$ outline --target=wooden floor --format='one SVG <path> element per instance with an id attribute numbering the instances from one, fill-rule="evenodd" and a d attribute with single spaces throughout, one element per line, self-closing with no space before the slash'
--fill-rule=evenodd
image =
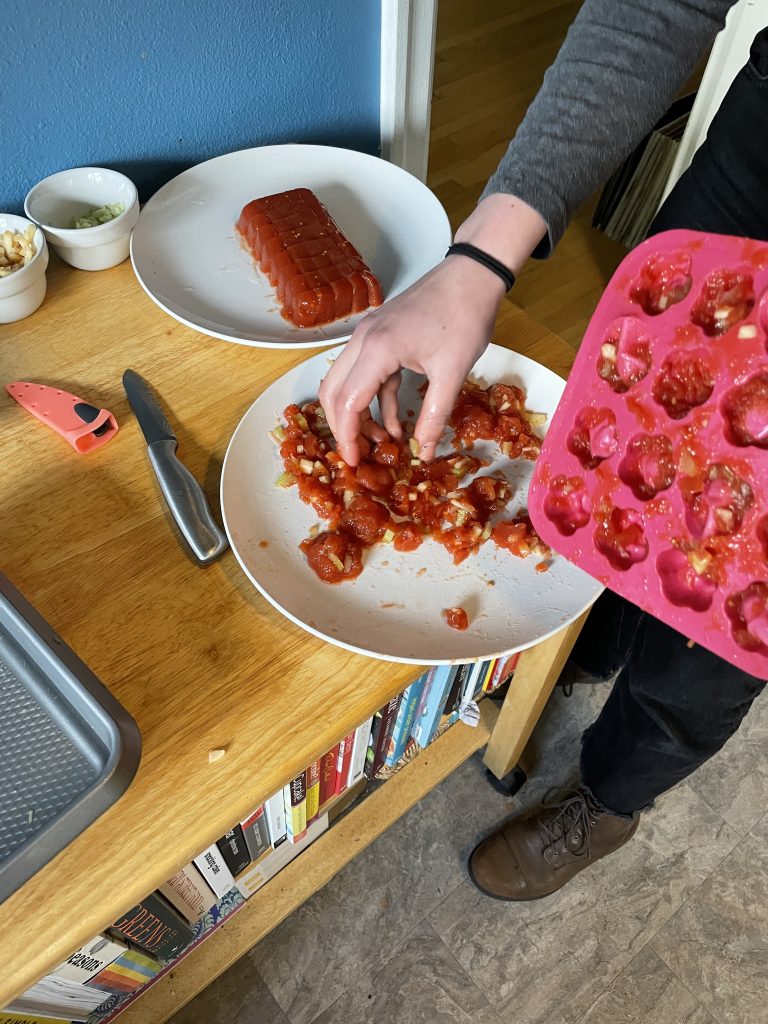
<path id="1" fill-rule="evenodd" d="M 438 19 L 428 182 L 446 207 L 454 230 L 472 210 L 484 185 L 498 163 L 541 82 L 579 8 L 581 0 L 483 0 L 479 3 L 465 0 L 440 0 Z M 512 300 L 573 346 L 577 348 L 599 297 L 625 250 L 589 225 L 594 199 L 570 226 L 554 255 L 548 261 L 530 261 L 511 293 Z"/>

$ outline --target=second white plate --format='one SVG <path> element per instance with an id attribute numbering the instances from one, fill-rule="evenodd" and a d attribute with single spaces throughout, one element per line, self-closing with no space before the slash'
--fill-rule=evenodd
<path id="1" fill-rule="evenodd" d="M 452 236 L 447 216 L 437 197 L 418 179 L 393 164 L 367 154 L 331 147 L 293 144 L 255 148 L 220 156 L 187 170 L 162 187 L 145 205 L 131 239 L 131 258 L 137 278 L 150 297 L 171 316 L 195 330 L 220 339 L 260 347 L 310 348 L 347 340 L 363 313 L 319 328 L 298 329 L 282 318 L 274 291 L 235 238 L 234 225 L 243 207 L 253 199 L 296 187 L 306 187 L 314 191 L 381 282 L 385 300 L 403 291 L 444 258 Z"/>
<path id="2" fill-rule="evenodd" d="M 557 555 L 547 573 L 535 572 L 537 558 L 519 559 L 489 542 L 457 567 L 443 547 L 429 539 L 414 553 L 397 553 L 391 545 L 378 546 L 367 553 L 364 572 L 356 580 L 334 586 L 322 583 L 311 570 L 298 546 L 318 517 L 299 500 L 295 488 L 278 489 L 274 482 L 282 467 L 277 450 L 268 435 L 289 403 L 302 403 L 314 397 L 338 349 L 323 352 L 292 369 L 263 392 L 242 418 L 230 442 L 222 470 L 221 503 L 226 529 L 236 558 L 257 589 L 292 622 L 340 647 L 390 661 L 424 664 L 464 662 L 494 657 L 531 646 L 575 620 L 601 593 L 600 583 Z M 486 384 L 498 381 L 518 384 L 527 390 L 528 408 L 552 416 L 566 382 L 540 364 L 492 344 L 473 369 L 473 376 Z M 500 456 L 496 445 L 476 445 L 478 453 L 495 460 L 486 472 L 502 468 L 516 489 L 508 510 L 512 515 L 525 505 L 533 464 L 522 460 L 511 462 Z M 443 608 L 462 605 L 469 613 L 470 627 L 465 633 L 450 629 L 442 616 Z M 401 409 L 419 409 L 418 376 L 406 372 L 401 393 Z"/>

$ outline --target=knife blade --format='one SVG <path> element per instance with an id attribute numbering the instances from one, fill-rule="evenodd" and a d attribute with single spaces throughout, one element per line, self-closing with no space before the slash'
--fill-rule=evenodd
<path id="1" fill-rule="evenodd" d="M 220 556 L 229 547 L 227 538 L 214 519 L 202 487 L 177 456 L 177 439 L 161 405 L 148 382 L 133 370 L 127 369 L 123 376 L 123 384 L 129 401 L 146 440 L 149 459 L 168 507 L 191 551 L 200 564 L 208 564 Z"/>

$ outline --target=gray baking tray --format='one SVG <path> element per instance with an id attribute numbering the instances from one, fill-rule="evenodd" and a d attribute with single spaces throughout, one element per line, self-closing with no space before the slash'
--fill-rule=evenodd
<path id="1" fill-rule="evenodd" d="M 118 799 L 134 776 L 140 760 L 141 738 L 136 723 L 96 677 L 1 573 L 0 578 L 0 904 Z"/>

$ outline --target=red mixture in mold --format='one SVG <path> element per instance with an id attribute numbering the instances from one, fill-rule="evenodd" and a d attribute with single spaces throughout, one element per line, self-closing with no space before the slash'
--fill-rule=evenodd
<path id="1" fill-rule="evenodd" d="M 692 284 L 691 271 L 691 259 L 688 253 L 681 251 L 674 253 L 658 253 L 650 257 L 643 266 L 630 290 L 630 299 L 641 306 L 646 314 L 653 316 L 661 314 L 672 305 L 678 303 L 688 295 Z"/>
<path id="2" fill-rule="evenodd" d="M 626 453 L 619 466 L 619 477 L 632 491 L 639 500 L 647 500 L 655 497 L 657 493 L 670 487 L 675 478 L 675 467 L 673 449 L 670 440 L 664 435 L 641 434 L 632 439 L 627 446 Z"/>
<path id="3" fill-rule="evenodd" d="M 705 350 L 699 349 L 692 351 L 674 351 L 664 360 L 660 372 L 653 385 L 653 399 L 664 408 L 671 419 L 682 419 L 694 408 L 703 404 L 711 397 L 715 382 L 713 373 Z"/>
<path id="4" fill-rule="evenodd" d="M 624 317 L 612 325 L 607 332 L 602 343 L 596 369 L 599 376 L 608 383 L 614 392 L 621 394 L 627 391 L 645 377 L 650 369 L 652 360 L 651 351 L 651 339 L 640 321 L 632 317 Z"/>
<path id="5" fill-rule="evenodd" d="M 725 333 L 748 316 L 755 301 L 752 275 L 725 268 L 711 272 L 705 278 L 699 295 L 691 308 L 690 320 L 710 336 L 719 336 Z"/>
<path id="6" fill-rule="evenodd" d="M 280 487 L 296 487 L 302 501 L 311 506 L 327 526 L 300 543 L 310 566 L 322 581 L 335 584 L 357 577 L 363 569 L 363 551 L 379 543 L 391 543 L 397 551 L 414 551 L 429 537 L 444 546 L 458 565 L 489 539 L 522 558 L 532 553 L 548 558 L 551 550 L 538 539 L 526 514 L 495 526 L 492 520 L 505 509 L 512 495 L 512 488 L 502 473 L 472 476 L 489 463 L 466 452 L 478 440 L 494 440 L 509 458 L 536 459 L 541 443 L 532 426 L 540 417 L 525 409 L 525 393 L 519 388 L 497 383 L 485 389 L 467 380 L 463 386 L 451 416 L 457 452 L 425 464 L 417 457 L 415 440 L 372 443 L 362 438 L 362 459 L 356 468 L 349 467 L 332 447 L 333 439 L 323 411 L 317 400 L 300 407 L 290 404 L 284 411 L 284 422 L 271 434 L 279 446 L 285 471 L 276 480 Z M 406 436 L 413 425 L 404 422 Z"/>
<path id="7" fill-rule="evenodd" d="M 726 437 L 732 444 L 743 447 L 754 446 L 761 448 L 768 448 L 768 371 L 763 371 L 751 377 L 743 383 L 731 389 L 725 396 L 722 403 L 721 410 L 726 426 Z"/>
<path id="8" fill-rule="evenodd" d="M 575 455 L 585 469 L 594 469 L 603 461 L 613 455 L 618 449 L 618 440 L 616 432 L 616 421 L 614 413 L 608 408 L 587 407 L 579 412 L 567 440 L 567 446 L 570 452 Z"/>

